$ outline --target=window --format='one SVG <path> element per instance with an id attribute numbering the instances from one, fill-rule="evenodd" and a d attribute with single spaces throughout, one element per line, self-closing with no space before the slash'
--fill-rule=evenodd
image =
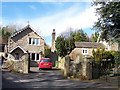
<path id="1" fill-rule="evenodd" d="M 35 60 L 35 53 L 32 53 L 32 58 L 30 59 Z"/>
<path id="2" fill-rule="evenodd" d="M 82 50 L 82 54 L 88 54 L 88 49 L 87 48 L 83 48 Z"/>
<path id="3" fill-rule="evenodd" d="M 33 40 L 32 44 L 35 45 L 36 41 L 36 39 L 34 37 Z"/>
<path id="4" fill-rule="evenodd" d="M 30 54 L 31 60 L 35 61 L 40 59 L 39 54 L 37 53 L 32 53 Z"/>
<path id="5" fill-rule="evenodd" d="M 31 44 L 32 40 L 31 42 L 31 38 L 29 38 L 29 44 Z"/>
<path id="6" fill-rule="evenodd" d="M 83 50 L 83 53 L 87 53 L 87 50 Z"/>
<path id="7" fill-rule="evenodd" d="M 43 59 L 39 62 L 51 62 L 51 60 L 49 59 Z"/>
<path id="8" fill-rule="evenodd" d="M 36 45 L 39 45 L 39 39 L 36 39 Z"/>
<path id="9" fill-rule="evenodd" d="M 39 60 L 39 54 L 35 54 L 37 55 L 36 59 Z"/>
<path id="10" fill-rule="evenodd" d="M 29 44 L 32 45 L 39 45 L 41 43 L 39 41 L 41 40 L 38 38 L 29 38 Z"/>
<path id="11" fill-rule="evenodd" d="M 20 59 L 19 54 L 20 53 L 15 53 L 15 60 L 19 60 Z"/>

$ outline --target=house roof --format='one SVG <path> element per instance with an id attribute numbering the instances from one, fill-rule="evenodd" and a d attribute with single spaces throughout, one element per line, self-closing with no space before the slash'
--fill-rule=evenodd
<path id="1" fill-rule="evenodd" d="M 102 43 L 92 42 L 75 42 L 76 49 L 77 48 L 105 48 L 105 47 Z"/>
<path id="2" fill-rule="evenodd" d="M 30 25 L 27 25 L 27 26 L 20 30 L 16 32 L 12 35 L 11 34 L 11 38 L 14 37 L 24 31 L 28 29 L 32 30 L 32 31 L 44 40 L 45 39 L 41 36 L 30 27 Z"/>
<path id="3" fill-rule="evenodd" d="M 14 48 L 9 52 L 11 53 L 18 48 L 24 52 L 25 53 L 27 53 L 22 47 L 18 46 Z"/>

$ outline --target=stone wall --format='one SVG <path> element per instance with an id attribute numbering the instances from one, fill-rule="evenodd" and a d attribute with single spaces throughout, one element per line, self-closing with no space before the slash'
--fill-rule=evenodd
<path id="1" fill-rule="evenodd" d="M 78 55 L 76 58 L 76 60 L 72 61 L 69 56 L 66 56 L 60 60 L 59 61 L 59 65 L 58 65 L 60 69 L 64 70 L 63 71 L 63 75 L 66 77 L 75 78 L 83 80 L 87 80 L 92 79 L 92 61 L 90 57 L 85 57 L 81 55 Z"/>
<path id="2" fill-rule="evenodd" d="M 23 73 L 28 73 L 29 71 L 28 65 L 29 67 L 28 62 L 29 62 L 28 59 L 28 54 L 26 54 L 22 56 L 22 60 L 7 60 L 4 66 L 6 68 L 7 68 L 12 71 Z"/>
<path id="3" fill-rule="evenodd" d="M 70 76 L 70 57 L 69 56 L 65 56 L 64 69 L 64 75 L 65 77 Z"/>
<path id="4" fill-rule="evenodd" d="M 61 58 L 63 57 L 58 57 L 58 68 L 64 70 L 65 66 L 64 68 L 65 62 L 65 57 Z"/>
<path id="5" fill-rule="evenodd" d="M 82 69 L 83 67 L 82 74 L 82 75 L 86 77 L 86 79 L 92 79 L 92 61 L 90 57 L 84 57 L 83 60 L 82 65 L 83 63 L 82 67 L 83 65 Z"/>

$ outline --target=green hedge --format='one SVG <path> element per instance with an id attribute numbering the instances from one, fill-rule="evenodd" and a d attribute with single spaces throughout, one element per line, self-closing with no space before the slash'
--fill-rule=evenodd
<path id="1" fill-rule="evenodd" d="M 113 51 L 112 53 L 113 57 L 114 55 L 115 65 L 117 65 L 117 68 L 120 64 L 120 51 Z"/>
<path id="2" fill-rule="evenodd" d="M 111 69 L 117 66 L 117 68 L 120 64 L 120 52 L 116 51 L 106 51 L 103 49 L 98 49 L 96 50 L 97 51 L 93 50 L 93 57 L 94 63 L 98 66 L 99 74 L 99 75 L 108 74 L 110 70 L 113 70 Z"/>

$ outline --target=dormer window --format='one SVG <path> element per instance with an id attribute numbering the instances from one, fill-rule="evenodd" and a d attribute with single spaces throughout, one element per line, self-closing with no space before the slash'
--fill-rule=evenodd
<path id="1" fill-rule="evenodd" d="M 38 38 L 29 38 L 29 44 L 32 45 L 40 45 L 40 39 Z"/>

